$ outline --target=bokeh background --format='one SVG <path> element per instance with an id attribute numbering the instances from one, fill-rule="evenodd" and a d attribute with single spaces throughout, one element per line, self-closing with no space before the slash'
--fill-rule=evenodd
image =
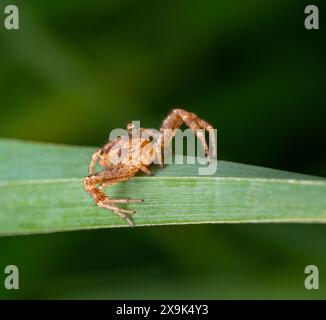
<path id="1" fill-rule="evenodd" d="M 70 144 L 101 146 L 111 129 L 124 126 L 132 120 L 140 120 L 143 126 L 157 128 L 172 106 L 181 106 L 212 122 L 218 130 L 218 157 L 222 159 L 323 176 L 326 172 L 325 96 L 326 48 L 324 21 L 326 9 L 323 1 L 281 0 L 218 0 L 172 0 L 163 1 L 138 0 L 83 1 L 77 0 L 35 1 L 0 0 L 0 11 L 8 4 L 17 4 L 20 10 L 20 30 L 8 31 L 0 24 L 0 137 Z M 20 291 L 6 291 L 0 282 L 0 298 L 217 298 L 326 298 L 326 227 L 322 225 L 272 225 L 222 225 L 178 226 L 89 231 L 33 236 L 0 238 L 0 272 L 8 263 L 20 267 Z M 320 269 L 320 291 L 307 291 L 304 287 L 304 267 L 315 263 Z M 304 7 L 309 4 L 318 5 L 320 13 L 320 29 L 307 31 L 304 27 Z"/>

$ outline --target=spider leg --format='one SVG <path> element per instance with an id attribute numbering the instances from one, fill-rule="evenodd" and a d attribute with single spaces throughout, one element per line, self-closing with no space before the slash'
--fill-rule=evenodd
<path id="1" fill-rule="evenodd" d="M 108 209 L 112 211 L 116 214 L 121 218 L 126 220 L 130 226 L 134 226 L 135 225 L 130 215 L 135 213 L 135 211 L 133 210 L 126 210 L 113 205 L 112 205 L 110 201 L 108 200 L 109 201 L 104 201 L 98 204 L 99 207 L 102 208 Z"/>
<path id="2" fill-rule="evenodd" d="M 205 154 L 208 158 L 209 160 L 209 150 L 206 142 L 205 135 L 201 129 L 202 129 L 198 124 L 195 119 L 191 119 L 190 117 L 185 116 L 184 119 L 185 124 L 195 133 L 197 137 L 200 141 L 204 148 Z"/>
<path id="3" fill-rule="evenodd" d="M 161 166 L 159 167 L 163 167 L 163 160 L 162 156 L 164 145 L 163 138 L 163 134 L 161 134 L 155 146 L 155 153 L 157 158 L 158 164 Z"/>
<path id="4" fill-rule="evenodd" d="M 141 166 L 140 169 L 140 170 L 150 176 L 153 175 L 152 171 L 145 166 Z"/>
<path id="5" fill-rule="evenodd" d="M 214 129 L 212 125 L 204 120 L 198 117 L 195 120 L 199 127 L 207 131 L 209 134 L 212 146 L 212 155 L 215 159 L 217 152 L 216 148 L 217 144 L 216 138 L 214 133 Z"/>
<path id="6" fill-rule="evenodd" d="M 94 173 L 94 169 L 99 158 L 101 150 L 99 150 L 95 152 L 92 156 L 90 164 L 88 170 L 90 175 L 93 175 Z"/>
<path id="7" fill-rule="evenodd" d="M 110 172 L 104 171 L 97 174 L 94 174 L 86 177 L 83 182 L 84 188 L 91 196 L 98 207 L 108 209 L 112 211 L 120 217 L 126 220 L 129 224 L 129 225 L 133 226 L 134 224 L 130 215 L 136 212 L 133 210 L 129 210 L 123 209 L 115 205 L 115 203 L 126 203 L 135 202 L 139 203 L 144 201 L 141 199 L 112 199 L 105 195 L 102 188 L 96 186 L 105 184 L 106 186 L 123 181 L 128 180 L 129 176 L 115 176 Z"/>
<path id="8" fill-rule="evenodd" d="M 127 198 L 123 198 L 115 199 L 110 198 L 110 202 L 113 203 L 143 203 L 144 201 L 144 199 Z"/>
<path id="9" fill-rule="evenodd" d="M 212 144 L 212 154 L 214 158 L 216 155 L 216 141 L 214 133 L 214 129 L 212 125 L 198 117 L 196 114 L 186 111 L 182 109 L 173 109 L 171 112 L 163 122 L 161 128 L 161 136 L 157 148 L 164 149 L 164 143 L 169 144 L 176 133 L 176 129 L 180 128 L 184 122 L 196 135 L 201 142 L 203 146 L 205 151 L 205 155 L 210 158 L 208 146 L 206 142 L 205 136 L 201 129 L 205 130 L 209 133 Z M 171 129 L 172 133 L 164 137 L 164 130 Z M 161 154 L 157 152 L 158 156 Z"/>

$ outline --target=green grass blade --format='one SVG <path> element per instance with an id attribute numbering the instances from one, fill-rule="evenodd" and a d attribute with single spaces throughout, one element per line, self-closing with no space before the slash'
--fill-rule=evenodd
<path id="1" fill-rule="evenodd" d="M 154 177 L 138 176 L 125 183 L 121 183 L 108 188 L 107 192 L 112 197 L 144 198 L 146 203 L 127 206 L 137 210 L 134 220 L 137 226 L 198 223 L 255 222 L 326 222 L 326 179 L 260 167 L 218 161 L 217 170 L 215 176 L 198 176 L 198 165 L 169 165 L 159 171 L 156 167 Z M 97 148 L 58 145 L 16 141 L 18 140 L 0 139 L 0 235 L 11 235 L 111 227 L 128 227 L 125 222 L 109 211 L 97 208 L 82 186 L 82 179 L 86 174 L 91 154 Z"/>

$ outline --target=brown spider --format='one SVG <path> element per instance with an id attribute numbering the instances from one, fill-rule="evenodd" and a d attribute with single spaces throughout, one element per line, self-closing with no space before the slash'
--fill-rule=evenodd
<path id="1" fill-rule="evenodd" d="M 152 173 L 148 167 L 153 163 L 155 157 L 160 165 L 163 166 L 162 157 L 162 152 L 164 145 L 164 138 L 166 143 L 170 143 L 175 134 L 176 130 L 184 123 L 194 132 L 203 145 L 206 155 L 209 160 L 209 150 L 206 142 L 205 135 L 201 129 L 208 131 L 212 140 L 212 155 L 216 156 L 216 143 L 212 125 L 198 117 L 196 114 L 180 109 L 173 109 L 163 122 L 159 132 L 153 133 L 157 139 L 155 143 L 148 138 L 141 135 L 134 137 L 133 134 L 135 127 L 132 123 L 128 124 L 127 129 L 128 134 L 109 142 L 102 148 L 93 154 L 89 167 L 89 176 L 85 177 L 83 181 L 84 188 L 91 196 L 98 207 L 111 210 L 120 217 L 126 220 L 131 226 L 135 225 L 130 215 L 136 212 L 133 210 L 126 210 L 117 206 L 118 203 L 136 203 L 143 202 L 143 199 L 131 199 L 127 198 L 117 199 L 112 199 L 105 195 L 103 191 L 107 186 L 132 178 L 139 170 L 151 176 Z M 102 172 L 94 173 L 94 169 L 97 162 L 105 169 Z M 112 159 L 116 159 L 118 155 L 120 162 L 112 163 Z M 150 129 L 139 128 L 140 133 Z M 167 129 L 168 135 L 162 133 Z"/>

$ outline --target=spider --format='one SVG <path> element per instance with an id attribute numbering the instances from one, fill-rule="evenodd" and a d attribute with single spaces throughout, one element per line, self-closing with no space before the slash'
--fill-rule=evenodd
<path id="1" fill-rule="evenodd" d="M 216 145 L 213 126 L 200 118 L 195 114 L 179 108 L 171 111 L 161 125 L 160 132 L 156 131 L 156 137 L 157 139 L 155 143 L 149 139 L 140 135 L 134 138 L 133 133 L 136 127 L 131 123 L 127 125 L 127 134 L 110 141 L 92 155 L 91 161 L 89 167 L 89 175 L 83 179 L 84 190 L 89 193 L 98 207 L 108 209 L 127 221 L 129 225 L 134 226 L 132 215 L 136 212 L 133 210 L 127 210 L 119 207 L 117 204 L 128 203 L 140 203 L 144 201 L 143 199 L 132 199 L 128 198 L 114 199 L 108 197 L 103 191 L 108 186 L 120 182 L 125 181 L 134 176 L 137 172 L 141 171 L 149 175 L 153 175 L 149 167 L 154 161 L 155 157 L 162 168 L 163 165 L 162 154 L 165 139 L 166 144 L 170 143 L 176 132 L 184 122 L 193 131 L 204 147 L 206 157 L 209 159 L 209 151 L 204 134 L 202 129 L 208 131 L 212 140 L 212 155 L 216 156 Z M 105 169 L 98 173 L 94 173 L 94 169 L 97 162 Z M 110 160 L 118 155 L 122 161 L 113 164 Z M 151 129 L 140 128 L 140 133 Z M 163 134 L 167 128 L 168 135 Z"/>

